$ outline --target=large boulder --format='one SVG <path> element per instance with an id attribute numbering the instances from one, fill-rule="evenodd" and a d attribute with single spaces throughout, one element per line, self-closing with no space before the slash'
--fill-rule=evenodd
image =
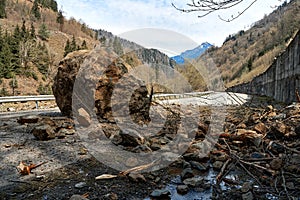
<path id="1" fill-rule="evenodd" d="M 70 117 L 75 115 L 76 118 L 87 119 L 83 121 L 89 121 L 95 118 L 99 121 L 106 121 L 115 122 L 114 117 L 130 117 L 133 121 L 138 123 L 142 121 L 145 122 L 150 120 L 148 114 L 150 106 L 147 89 L 139 79 L 129 73 L 132 67 L 114 53 L 111 49 L 102 47 L 103 48 L 97 48 L 91 52 L 87 51 L 78 51 L 70 54 L 60 62 L 58 72 L 54 80 L 53 91 L 58 106 L 63 114 Z M 83 117 L 80 113 L 86 113 Z M 117 113 L 113 113 L 114 109 Z"/>

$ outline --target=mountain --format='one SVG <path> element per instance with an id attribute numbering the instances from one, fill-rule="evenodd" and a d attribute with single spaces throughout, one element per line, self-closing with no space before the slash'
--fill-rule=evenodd
<path id="1" fill-rule="evenodd" d="M 207 42 L 203 43 L 199 46 L 191 50 L 188 50 L 184 52 L 177 56 L 172 57 L 171 59 L 172 59 L 178 64 L 184 64 L 184 60 L 187 59 L 195 59 L 202 55 L 206 50 L 213 46 L 213 45 Z"/>

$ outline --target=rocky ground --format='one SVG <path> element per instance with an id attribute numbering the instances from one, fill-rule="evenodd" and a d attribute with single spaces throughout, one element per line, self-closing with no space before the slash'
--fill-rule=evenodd
<path id="1" fill-rule="evenodd" d="M 0 155 L 1 159 L 0 168 L 1 179 L 0 184 L 0 199 L 129 199 L 243 199 L 247 200 L 256 199 L 300 199 L 300 193 L 300 105 L 296 104 L 288 106 L 230 106 L 217 108 L 226 110 L 226 118 L 221 133 L 211 129 L 212 123 L 212 111 L 210 107 L 191 106 L 182 111 L 165 107 L 158 109 L 168 119 L 161 131 L 151 136 L 138 137 L 131 132 L 118 130 L 115 123 L 105 122 L 102 127 L 112 144 L 123 148 L 123 150 L 137 153 L 142 151 L 155 153 L 161 149 L 165 149 L 178 133 L 178 128 L 185 119 L 178 120 L 177 114 L 181 112 L 190 119 L 199 119 L 196 127 L 189 127 L 189 137 L 193 137 L 186 151 L 169 165 L 155 171 L 155 164 L 146 165 L 126 171 L 120 172 L 101 163 L 83 144 L 82 138 L 76 131 L 73 121 L 69 118 L 63 117 L 58 113 L 12 118 L 0 119 Z M 208 154 L 204 155 L 204 146 L 212 144 L 213 138 L 217 138 L 217 142 Z M 154 170 L 146 170 L 151 166 Z"/>

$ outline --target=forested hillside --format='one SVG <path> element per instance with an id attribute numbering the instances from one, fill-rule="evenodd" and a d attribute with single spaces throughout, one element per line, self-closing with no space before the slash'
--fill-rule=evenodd
<path id="1" fill-rule="evenodd" d="M 96 32 L 91 29 L 83 22 L 79 22 L 72 18 L 68 20 L 64 17 L 62 10 L 58 10 L 56 0 L 1 0 L 0 5 L 0 95 L 41 94 L 51 94 L 51 85 L 54 74 L 55 75 L 58 62 L 69 53 L 76 50 L 92 48 L 98 41 Z"/>

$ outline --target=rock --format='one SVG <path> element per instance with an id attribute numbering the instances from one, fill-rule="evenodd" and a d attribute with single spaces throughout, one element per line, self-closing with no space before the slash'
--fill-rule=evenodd
<path id="1" fill-rule="evenodd" d="M 134 173 L 130 173 L 128 176 L 129 180 L 133 181 L 134 182 L 146 182 L 146 181 L 145 177 L 141 174 Z"/>
<path id="2" fill-rule="evenodd" d="M 78 109 L 77 121 L 79 125 L 79 126 L 88 127 L 91 123 L 91 117 L 87 111 L 83 108 L 79 108 L 81 109 Z"/>
<path id="3" fill-rule="evenodd" d="M 183 183 L 188 186 L 191 187 L 197 187 L 203 184 L 204 183 L 204 179 L 201 177 L 192 177 L 194 178 L 189 178 L 184 180 Z"/>
<path id="4" fill-rule="evenodd" d="M 40 125 L 36 127 L 32 130 L 32 133 L 38 141 L 39 140 L 43 141 L 47 140 L 56 138 L 55 137 L 55 134 L 53 129 L 48 125 Z"/>
<path id="5" fill-rule="evenodd" d="M 187 162 L 183 160 L 182 162 L 182 166 L 184 168 L 182 169 L 191 168 L 191 166 L 190 162 Z"/>
<path id="6" fill-rule="evenodd" d="M 72 200 L 88 200 L 88 199 L 80 195 L 74 195 L 69 199 Z"/>
<path id="7" fill-rule="evenodd" d="M 188 178 L 190 178 L 194 177 L 194 174 L 191 168 L 188 168 L 184 169 L 181 173 L 181 179 L 184 180 Z"/>
<path id="8" fill-rule="evenodd" d="M 264 123 L 260 123 L 256 125 L 255 124 L 254 130 L 261 134 L 265 134 L 267 132 L 267 128 Z"/>
<path id="9" fill-rule="evenodd" d="M 61 61 L 60 61 L 58 70 L 57 74 L 54 79 L 54 83 L 52 88 L 54 96 L 55 96 L 56 100 L 56 102 L 61 111 L 63 115 L 68 116 L 72 116 L 72 102 L 73 88 L 76 77 L 81 65 L 83 62 L 87 57 L 90 52 L 91 51 L 84 50 L 80 50 L 82 51 L 71 52 L 73 53 L 68 54 L 68 56 Z"/>
<path id="10" fill-rule="evenodd" d="M 221 170 L 221 169 L 223 166 L 223 162 L 219 161 L 217 161 L 213 163 L 213 168 L 216 170 Z"/>
<path id="11" fill-rule="evenodd" d="M 161 145 L 156 143 L 152 143 L 150 146 L 151 150 L 156 151 L 160 149 L 161 147 Z"/>
<path id="12" fill-rule="evenodd" d="M 116 55 L 110 48 L 102 47 L 98 47 L 91 52 L 84 50 L 73 52 L 67 55 L 59 64 L 58 72 L 54 79 L 53 89 L 53 93 L 56 99 L 56 102 L 63 115 L 68 116 L 75 115 L 75 120 L 79 115 L 78 110 L 84 105 L 84 110 L 90 115 L 95 113 L 99 121 L 107 120 L 105 121 L 115 122 L 115 118 L 129 115 L 135 123 L 141 122 L 150 121 L 149 113 L 150 105 L 149 99 L 147 96 L 148 92 L 146 87 L 142 82 L 132 75 L 125 76 L 126 81 L 119 81 L 132 67 Z M 118 113 L 112 113 L 112 105 Z M 113 94 L 116 94 L 116 100 L 112 99 Z M 129 106 L 129 114 L 127 111 Z M 74 109 L 76 112 L 72 112 Z M 94 116 L 89 116 L 93 118 Z"/>
<path id="13" fill-rule="evenodd" d="M 121 130 L 120 135 L 122 139 L 122 143 L 121 144 L 125 146 L 130 146 L 135 147 L 144 143 L 145 141 L 144 137 L 143 137 L 136 131 L 132 129 L 123 129 L 125 130 Z"/>
<path id="14" fill-rule="evenodd" d="M 132 167 L 130 168 L 135 167 L 139 165 L 139 160 L 138 159 L 134 157 L 131 157 L 127 159 L 125 165 L 128 167 Z"/>
<path id="15" fill-rule="evenodd" d="M 252 192 L 247 192 L 249 193 L 242 194 L 242 199 L 245 200 L 253 200 L 254 198 Z"/>
<path id="16" fill-rule="evenodd" d="M 270 162 L 270 166 L 273 170 L 277 170 L 281 169 L 283 163 L 282 159 L 278 158 L 275 159 Z"/>
<path id="17" fill-rule="evenodd" d="M 300 126 L 299 126 L 295 128 L 295 132 L 297 135 L 298 137 L 300 134 Z"/>
<path id="18" fill-rule="evenodd" d="M 286 185 L 287 188 L 293 190 L 295 189 L 295 184 L 292 182 L 287 182 Z"/>
<path id="19" fill-rule="evenodd" d="M 285 152 L 285 148 L 279 144 L 278 144 L 274 142 L 270 142 L 269 146 L 268 144 L 268 149 L 269 149 L 274 153 L 279 154 L 280 153 L 284 153 Z"/>
<path id="20" fill-rule="evenodd" d="M 75 130 L 73 129 L 69 129 L 63 128 L 59 130 L 59 133 L 63 135 L 74 135 L 75 134 Z"/>
<path id="21" fill-rule="evenodd" d="M 246 193 L 250 191 L 251 189 L 252 191 L 253 184 L 250 182 L 245 182 L 241 188 L 241 192 L 244 193 Z"/>
<path id="22" fill-rule="evenodd" d="M 284 137 L 287 132 L 288 129 L 286 125 L 281 122 L 276 123 L 274 126 L 273 125 L 271 129 L 273 134 L 276 136 L 274 137 Z"/>
<path id="23" fill-rule="evenodd" d="M 195 169 L 199 171 L 207 171 L 209 167 L 209 165 L 205 163 L 203 163 L 205 164 L 194 161 L 190 161 L 190 163 L 193 169 Z"/>
<path id="24" fill-rule="evenodd" d="M 88 185 L 84 182 L 80 182 L 76 184 L 75 187 L 75 188 L 80 189 L 81 189 L 87 186 Z"/>
<path id="25" fill-rule="evenodd" d="M 155 190 L 150 194 L 150 198 L 151 197 L 155 199 L 171 199 L 170 196 L 170 191 L 166 189 L 163 189 L 159 190 Z"/>
<path id="26" fill-rule="evenodd" d="M 187 185 L 178 185 L 176 188 L 178 194 L 183 195 L 187 194 L 189 190 L 189 189 Z"/>
<path id="27" fill-rule="evenodd" d="M 250 157 L 253 158 L 263 158 L 266 156 L 264 154 L 256 152 L 252 153 Z"/>
<path id="28" fill-rule="evenodd" d="M 56 77 L 54 78 L 53 91 L 57 104 L 63 115 L 70 116 L 74 115 L 77 119 L 78 112 L 72 112 L 72 107 L 76 111 L 84 105 L 84 108 L 90 115 L 95 113 L 99 121 L 104 121 L 115 122 L 115 117 L 130 117 L 136 123 L 150 121 L 149 113 L 150 103 L 146 86 L 138 79 L 127 72 L 133 68 L 114 53 L 110 48 L 102 47 L 96 47 L 92 52 L 82 50 L 71 53 L 59 63 L 59 67 Z M 112 99 L 114 93 L 116 100 Z M 125 79 L 120 79 L 126 75 Z M 114 116 L 112 108 L 114 106 Z"/>
<path id="29" fill-rule="evenodd" d="M 20 124 L 24 125 L 25 123 L 29 124 L 33 123 L 37 123 L 39 121 L 39 117 L 37 116 L 23 116 L 19 118 L 17 122 Z"/>
<path id="30" fill-rule="evenodd" d="M 113 193 L 108 193 L 110 194 L 107 194 L 103 196 L 103 200 L 118 200 L 118 198 L 117 194 Z"/>
<path id="31" fill-rule="evenodd" d="M 8 113 L 9 112 L 13 112 L 17 110 L 16 109 L 11 107 L 7 108 Z"/>

